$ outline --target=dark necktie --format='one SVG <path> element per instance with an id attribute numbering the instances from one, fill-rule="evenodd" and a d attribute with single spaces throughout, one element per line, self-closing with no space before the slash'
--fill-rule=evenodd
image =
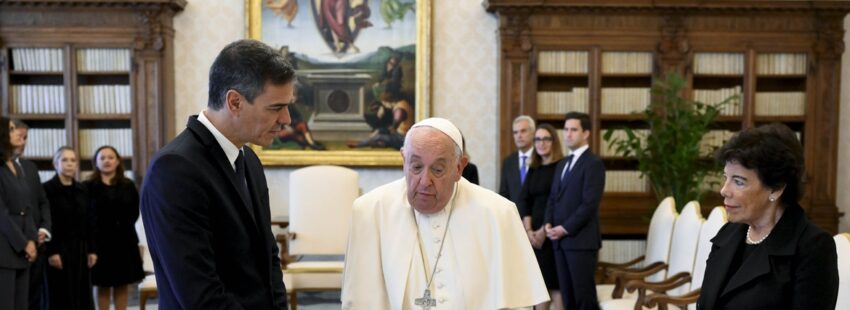
<path id="1" fill-rule="evenodd" d="M 240 149 L 240 152 L 235 161 L 236 182 L 239 190 L 240 190 L 247 207 L 248 207 L 250 213 L 254 216 L 254 208 L 251 194 L 249 189 L 247 185 L 247 181 L 245 171 L 245 165 L 243 153 Z"/>
<path id="2" fill-rule="evenodd" d="M 13 163 L 15 167 L 18 176 L 21 177 L 25 177 L 25 174 L 23 170 L 22 166 L 18 160 L 14 160 Z"/>
<path id="3" fill-rule="evenodd" d="M 525 155 L 521 155 L 520 157 L 521 161 L 520 166 L 520 174 L 521 184 L 524 184 L 527 172 L 527 156 Z"/>
<path id="4" fill-rule="evenodd" d="M 563 182 L 569 175 L 571 171 L 572 162 L 574 155 L 569 155 L 566 160 L 567 160 L 565 167 L 561 175 L 561 181 Z"/>

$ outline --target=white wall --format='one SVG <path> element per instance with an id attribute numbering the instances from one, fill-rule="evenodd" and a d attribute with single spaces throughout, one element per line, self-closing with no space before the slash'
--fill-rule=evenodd
<path id="1" fill-rule="evenodd" d="M 433 98 L 432 115 L 448 118 L 457 124 L 466 137 L 472 160 L 478 167 L 482 185 L 493 190 L 498 186 L 496 178 L 499 160 L 497 153 L 498 103 L 497 18 L 484 11 L 479 1 L 434 0 L 433 37 Z M 201 1 L 190 0 L 185 10 L 175 17 L 176 109 L 177 128 L 184 128 L 187 117 L 203 109 L 206 103 L 207 80 L 208 68 L 221 48 L 229 42 L 245 37 L 244 0 Z M 839 138 L 837 204 L 840 212 L 847 214 L 840 222 L 840 231 L 850 231 L 850 144 L 850 54 L 845 52 L 843 62 Z M 287 180 L 292 168 L 267 168 L 273 214 L 286 214 L 288 186 Z M 399 169 L 362 169 L 357 169 L 361 178 L 361 187 L 364 192 L 402 176 Z M 850 18 L 846 18 L 844 27 L 850 30 Z M 844 37 L 850 38 L 850 32 Z"/>
<path id="2" fill-rule="evenodd" d="M 478 167 L 482 185 L 493 190 L 496 186 L 497 137 L 497 82 L 496 17 L 485 13 L 479 1 L 434 0 L 434 16 L 440 17 L 433 20 L 433 83 L 434 95 L 432 115 L 447 118 L 455 122 L 465 135 L 472 160 Z M 230 0 L 208 1 L 190 0 L 185 9 L 175 17 L 176 128 L 181 132 L 189 115 L 196 114 L 205 107 L 207 98 L 207 81 L 208 69 L 218 52 L 228 43 L 246 37 L 243 0 Z M 266 169 L 273 215 L 287 214 L 288 177 L 293 168 L 270 167 Z M 383 169 L 358 168 L 361 189 L 365 192 L 403 176 L 400 169 Z"/>

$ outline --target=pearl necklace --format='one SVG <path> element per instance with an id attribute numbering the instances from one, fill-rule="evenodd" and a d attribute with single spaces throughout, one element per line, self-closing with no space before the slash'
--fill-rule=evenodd
<path id="1" fill-rule="evenodd" d="M 770 232 L 769 232 L 760 239 L 755 241 L 751 239 L 750 235 L 751 231 L 751 226 L 748 226 L 748 228 L 746 236 L 746 243 L 750 245 L 757 245 L 762 243 L 770 234 Z"/>

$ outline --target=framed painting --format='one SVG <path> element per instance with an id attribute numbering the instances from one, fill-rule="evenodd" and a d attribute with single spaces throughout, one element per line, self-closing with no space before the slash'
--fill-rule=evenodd
<path id="1" fill-rule="evenodd" d="M 253 146 L 265 166 L 302 166 L 320 164 L 355 166 L 402 166 L 400 150 L 406 132 L 415 121 L 430 117 L 431 0 L 245 0 L 248 37 L 262 41 L 279 50 L 296 68 L 296 100 L 290 107 L 292 122 L 267 147 Z"/>

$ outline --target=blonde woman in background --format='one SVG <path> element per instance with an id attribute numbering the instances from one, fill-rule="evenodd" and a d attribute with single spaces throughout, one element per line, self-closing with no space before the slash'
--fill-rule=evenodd
<path id="1" fill-rule="evenodd" d="M 46 254 L 48 258 L 47 279 L 50 309 L 87 310 L 93 309 L 94 305 L 91 292 L 90 270 L 97 262 L 94 239 L 94 216 L 85 186 L 75 179 L 79 165 L 76 153 L 71 147 L 63 146 L 54 154 L 53 163 L 56 174 L 53 178 L 43 184 L 44 189 L 50 204 L 50 211 L 53 216 L 53 239 L 47 245 Z"/>

